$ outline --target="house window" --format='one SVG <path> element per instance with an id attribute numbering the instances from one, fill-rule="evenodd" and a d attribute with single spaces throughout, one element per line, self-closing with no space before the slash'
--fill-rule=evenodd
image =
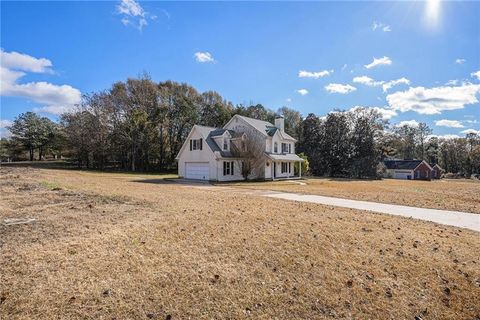
<path id="1" fill-rule="evenodd" d="M 228 142 L 226 138 L 224 138 L 223 141 L 223 150 L 228 150 Z"/>
<path id="2" fill-rule="evenodd" d="M 291 173 L 291 162 L 289 162 L 288 165 L 288 172 Z"/>
<path id="3" fill-rule="evenodd" d="M 190 142 L 190 150 L 202 150 L 202 139 L 191 139 Z"/>
<path id="4" fill-rule="evenodd" d="M 274 142 L 274 153 L 278 153 L 278 143 L 276 142 Z"/>
<path id="5" fill-rule="evenodd" d="M 224 161 L 223 164 L 223 175 L 225 176 L 230 175 L 234 175 L 234 162 L 232 161 Z"/>
<path id="6" fill-rule="evenodd" d="M 288 164 L 290 164 L 286 162 L 282 162 L 281 165 L 281 173 L 287 173 L 288 171 Z"/>
<path id="7" fill-rule="evenodd" d="M 288 144 L 288 153 L 291 153 L 291 144 Z"/>
<path id="8" fill-rule="evenodd" d="M 287 143 L 282 143 L 282 148 L 281 146 L 282 150 L 282 153 L 287 153 L 288 149 L 288 147 Z"/>

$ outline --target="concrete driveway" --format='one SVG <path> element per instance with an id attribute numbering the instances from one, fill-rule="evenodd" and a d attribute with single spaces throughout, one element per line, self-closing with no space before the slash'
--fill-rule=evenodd
<path id="1" fill-rule="evenodd" d="M 263 190 L 242 189 L 231 187 L 227 185 L 223 186 L 204 185 L 195 187 L 209 190 L 235 192 L 260 196 L 294 201 L 307 202 L 349 208 L 406 217 L 418 219 L 437 223 L 451 226 L 469 229 L 475 231 L 480 232 L 480 214 L 467 213 L 463 212 L 423 208 L 381 203 L 346 199 L 341 198 L 291 193 Z"/>

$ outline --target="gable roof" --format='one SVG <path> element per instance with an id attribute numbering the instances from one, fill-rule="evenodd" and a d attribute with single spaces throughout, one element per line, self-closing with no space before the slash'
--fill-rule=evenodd
<path id="1" fill-rule="evenodd" d="M 231 118 L 237 117 L 243 120 L 258 131 L 262 133 L 263 135 L 268 136 L 273 136 L 277 130 L 280 131 L 284 139 L 293 140 L 293 141 L 297 141 L 297 140 L 289 135 L 284 131 L 279 130 L 276 126 L 269 122 L 239 115 L 238 114 Z"/>

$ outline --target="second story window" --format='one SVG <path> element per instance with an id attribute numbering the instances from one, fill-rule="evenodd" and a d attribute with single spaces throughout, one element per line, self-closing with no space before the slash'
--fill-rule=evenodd
<path id="1" fill-rule="evenodd" d="M 292 153 L 291 150 L 291 144 L 288 144 L 288 153 Z"/>
<path id="2" fill-rule="evenodd" d="M 190 142 L 190 150 L 202 150 L 202 139 L 191 139 Z"/>
<path id="3" fill-rule="evenodd" d="M 276 142 L 274 142 L 274 153 L 278 153 L 278 143 Z"/>
<path id="4" fill-rule="evenodd" d="M 288 153 L 288 146 L 290 146 L 286 143 L 282 143 L 282 153 Z"/>
<path id="5" fill-rule="evenodd" d="M 224 138 L 223 141 L 223 150 L 228 150 L 228 142 L 226 138 Z"/>

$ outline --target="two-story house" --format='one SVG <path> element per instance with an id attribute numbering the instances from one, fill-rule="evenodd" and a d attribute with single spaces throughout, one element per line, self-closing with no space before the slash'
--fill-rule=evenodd
<path id="1" fill-rule="evenodd" d="M 244 140 L 252 141 L 259 150 L 263 149 L 264 151 L 259 160 L 259 165 L 249 174 L 249 179 L 263 179 L 268 180 L 301 178 L 301 165 L 297 166 L 298 173 L 295 169 L 295 163 L 304 161 L 294 153 L 296 140 L 284 131 L 284 117 L 277 117 L 274 125 L 268 122 L 238 115 L 235 115 L 222 129 L 195 125 L 190 132 L 176 158 L 178 162 L 178 176 L 190 179 L 220 181 L 229 181 L 244 180 L 242 173 L 242 166 L 246 160 L 233 150 L 235 146 L 240 146 Z M 243 149 L 249 146 L 242 146 Z"/>

